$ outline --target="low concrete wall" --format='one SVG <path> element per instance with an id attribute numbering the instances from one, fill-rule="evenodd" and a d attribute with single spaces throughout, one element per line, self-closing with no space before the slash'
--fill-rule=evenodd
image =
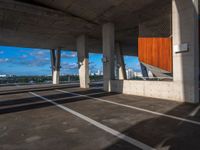
<path id="1" fill-rule="evenodd" d="M 143 81 L 125 80 L 112 80 L 110 81 L 111 91 L 113 92 L 117 92 L 125 94 L 135 95 L 149 97 L 164 99 L 169 100 L 173 100 L 181 102 L 184 102 L 197 103 L 194 99 L 193 95 L 190 89 L 185 88 L 181 82 L 177 82 L 173 81 L 169 82 L 165 81 Z M 189 87 L 191 86 L 187 86 L 185 87 Z"/>

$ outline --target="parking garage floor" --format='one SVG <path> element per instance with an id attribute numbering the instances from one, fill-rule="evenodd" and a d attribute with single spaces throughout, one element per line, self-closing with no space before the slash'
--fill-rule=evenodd
<path id="1" fill-rule="evenodd" d="M 94 86 L 89 89 L 81 89 L 76 85 L 62 85 L 60 86 L 38 86 L 20 88 L 20 90 L 12 88 L 4 90 L 0 90 L 0 149 L 3 150 L 88 150 L 135 150 L 139 149 L 182 150 L 200 150 L 200 112 L 197 105 L 181 103 L 171 101 L 113 93 L 104 92 L 99 86 Z"/>

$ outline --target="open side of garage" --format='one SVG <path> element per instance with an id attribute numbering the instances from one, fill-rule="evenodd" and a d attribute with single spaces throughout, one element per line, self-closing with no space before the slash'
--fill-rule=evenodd
<path id="1" fill-rule="evenodd" d="M 51 49 L 52 75 L 53 84 L 59 84 L 60 68 L 60 52 L 63 48 L 78 52 L 78 61 L 80 84 L 82 88 L 89 88 L 88 52 L 103 53 L 104 90 L 107 91 L 158 98 L 182 102 L 199 103 L 199 16 L 199 5 L 198 0 L 157 0 L 141 1 L 131 0 L 111 1 L 105 0 L 104 2 L 90 1 L 60 1 L 61 2 L 46 0 L 45 1 L 39 0 L 28 1 L 20 0 L 1 0 L 0 3 L 0 45 L 25 47 L 44 48 Z M 167 82 L 150 82 L 145 80 L 140 82 L 126 80 L 125 66 L 123 58 L 124 55 L 135 56 L 139 57 L 140 62 L 144 79 L 148 77 L 147 71 L 151 71 L 154 77 L 164 78 L 169 77 L 171 80 Z M 115 65 L 116 61 L 120 77 L 115 78 Z"/>
<path id="2" fill-rule="evenodd" d="M 0 45 L 49 49 L 51 56 L 52 84 L 42 85 L 28 85 L 17 87 L 5 87 L 0 89 L 0 149 L 6 150 L 21 149 L 50 149 L 101 150 L 132 150 L 136 149 L 185 150 L 191 149 L 200 150 L 200 119 L 199 92 L 199 5 L 198 0 L 120 0 L 104 0 L 100 1 L 90 0 L 63 0 L 59 1 L 43 0 L 0 0 Z M 80 83 L 76 84 L 60 85 L 60 66 L 61 52 L 64 48 L 77 52 L 77 61 Z M 103 54 L 103 84 L 91 84 L 89 78 L 89 56 L 90 52 Z M 143 77 L 142 81 L 127 80 L 124 58 L 125 55 L 132 56 L 138 56 L 142 70 Z M 148 80 L 148 70 L 152 73 L 153 77 L 170 78 L 170 80 L 154 81 Z"/>

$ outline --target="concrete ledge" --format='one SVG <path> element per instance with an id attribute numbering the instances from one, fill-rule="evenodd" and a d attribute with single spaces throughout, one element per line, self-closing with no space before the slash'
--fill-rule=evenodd
<path id="1" fill-rule="evenodd" d="M 125 94 L 135 95 L 148 97 L 157 98 L 168 100 L 172 100 L 181 102 L 198 103 L 199 101 L 195 99 L 193 87 L 190 85 L 185 85 L 185 87 L 182 86 L 184 85 L 180 82 L 170 81 L 172 82 L 164 81 L 144 81 L 124 80 L 112 80 L 110 81 L 111 87 L 111 91 L 113 92 L 117 92 Z"/>

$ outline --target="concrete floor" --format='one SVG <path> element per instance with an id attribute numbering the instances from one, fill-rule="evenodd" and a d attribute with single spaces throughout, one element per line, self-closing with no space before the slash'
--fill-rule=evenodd
<path id="1" fill-rule="evenodd" d="M 13 89 L 5 91 L 0 91 L 0 150 L 47 150 L 124 150 L 128 150 L 143 149 L 148 146 L 148 148 L 177 150 L 200 150 L 200 110 L 193 116 L 189 116 L 195 109 L 198 105 L 187 104 L 150 98 L 136 96 L 132 96 L 114 93 L 106 93 L 96 87 L 89 89 L 81 89 L 76 86 L 71 87 L 66 85 L 51 87 L 37 87 L 20 90 Z M 71 110 L 88 118 L 85 119 L 70 112 Z M 112 134 L 113 130 L 123 135 L 120 139 L 118 135 Z M 35 94 L 42 97 L 33 96 Z M 53 104 L 47 101 L 53 101 Z M 96 122 L 90 123 L 91 120 Z M 109 130 L 105 129 L 107 126 Z"/>

